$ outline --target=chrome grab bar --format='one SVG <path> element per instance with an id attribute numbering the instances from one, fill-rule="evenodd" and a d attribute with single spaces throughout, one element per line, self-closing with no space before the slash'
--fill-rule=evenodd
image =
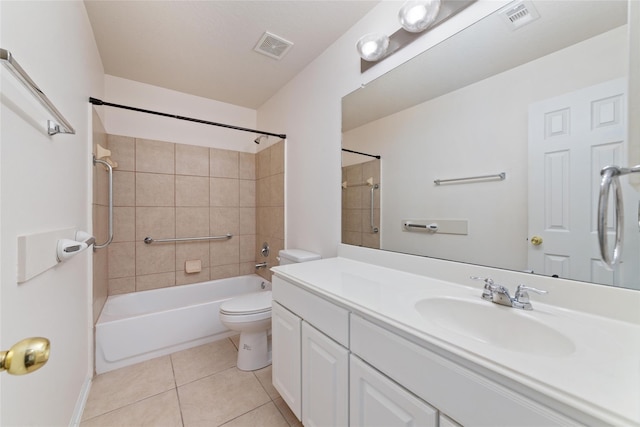
<path id="1" fill-rule="evenodd" d="M 379 189 L 379 184 L 373 184 L 370 189 L 370 226 L 373 233 L 377 233 L 379 232 L 379 228 L 375 226 L 374 215 L 374 190 Z"/>
<path id="2" fill-rule="evenodd" d="M 75 130 L 56 108 L 40 88 L 35 83 L 18 63 L 10 52 L 4 49 L 0 49 L 0 60 L 6 67 L 39 102 L 55 119 L 57 123 L 55 123 L 50 120 L 47 121 L 49 135 L 54 135 L 58 133 L 75 134 Z"/>
<path id="3" fill-rule="evenodd" d="M 491 179 L 506 180 L 506 172 L 500 172 L 502 173 L 495 174 L 476 176 L 459 178 L 445 179 L 438 179 L 434 180 L 435 185 L 440 185 L 443 183 L 454 182 L 465 181 L 474 180 L 472 181 L 478 180 Z"/>
<path id="4" fill-rule="evenodd" d="M 101 249 L 106 247 L 112 242 L 113 238 L 113 170 L 112 166 L 106 160 L 97 159 L 94 155 L 93 160 L 94 165 L 98 163 L 103 165 L 107 167 L 108 173 L 108 216 L 108 238 L 106 242 L 102 244 L 96 244 L 94 238 L 94 251 L 97 249 Z"/>
<path id="5" fill-rule="evenodd" d="M 179 242 L 193 241 L 214 240 L 227 240 L 232 238 L 234 236 L 231 234 L 224 235 L 218 236 L 194 237 L 181 238 L 159 239 L 154 239 L 150 237 L 145 237 L 144 242 L 146 244 L 158 243 Z"/>
<path id="6" fill-rule="evenodd" d="M 624 221 L 623 200 L 621 187 L 618 176 L 640 172 L 640 164 L 631 168 L 622 168 L 615 166 L 606 166 L 601 171 L 602 180 L 601 180 L 598 204 L 597 221 L 598 240 L 601 258 L 606 267 L 612 270 L 615 264 L 619 262 L 622 253 L 623 239 Z M 610 190 L 613 185 L 614 189 L 615 215 L 616 216 L 615 235 L 615 242 L 612 256 L 609 255 L 608 246 L 608 238 L 606 230 L 607 222 L 607 214 Z"/>

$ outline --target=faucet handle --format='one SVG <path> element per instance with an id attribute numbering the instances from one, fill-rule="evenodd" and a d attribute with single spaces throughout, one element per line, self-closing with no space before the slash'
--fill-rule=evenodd
<path id="1" fill-rule="evenodd" d="M 471 279 L 476 280 L 480 280 L 484 281 L 484 288 L 482 296 L 483 299 L 491 301 L 493 298 L 493 289 L 494 291 L 496 285 L 495 284 L 492 278 L 486 278 L 475 276 L 470 276 Z"/>
<path id="2" fill-rule="evenodd" d="M 549 291 L 539 289 L 522 284 L 517 287 L 514 299 L 520 303 L 526 304 L 530 302 L 528 291 L 534 292 L 538 294 L 547 294 Z"/>

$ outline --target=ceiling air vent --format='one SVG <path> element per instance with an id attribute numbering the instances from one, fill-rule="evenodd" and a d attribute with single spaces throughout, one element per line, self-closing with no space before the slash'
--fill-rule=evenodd
<path id="1" fill-rule="evenodd" d="M 512 5 L 500 12 L 500 15 L 513 31 L 539 18 L 539 14 L 530 1 L 523 1 Z"/>
<path id="2" fill-rule="evenodd" d="M 275 59 L 281 59 L 289 50 L 293 45 L 293 43 L 271 33 L 265 32 L 256 45 L 254 49 L 255 51 L 263 54 Z"/>

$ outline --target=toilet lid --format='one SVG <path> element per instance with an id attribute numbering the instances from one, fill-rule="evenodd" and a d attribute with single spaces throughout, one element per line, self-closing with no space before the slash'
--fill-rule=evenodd
<path id="1" fill-rule="evenodd" d="M 221 304 L 220 308 L 220 312 L 224 314 L 252 314 L 265 312 L 271 310 L 272 298 L 272 291 L 261 291 L 259 292 L 251 293 L 233 298 Z"/>

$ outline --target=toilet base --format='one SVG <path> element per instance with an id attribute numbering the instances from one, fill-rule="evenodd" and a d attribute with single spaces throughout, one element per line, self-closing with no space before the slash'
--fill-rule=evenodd
<path id="1" fill-rule="evenodd" d="M 238 351 L 237 368 L 243 371 L 251 371 L 263 368 L 271 364 L 272 360 L 272 356 L 270 338 L 266 330 L 256 332 L 241 332 Z"/>

